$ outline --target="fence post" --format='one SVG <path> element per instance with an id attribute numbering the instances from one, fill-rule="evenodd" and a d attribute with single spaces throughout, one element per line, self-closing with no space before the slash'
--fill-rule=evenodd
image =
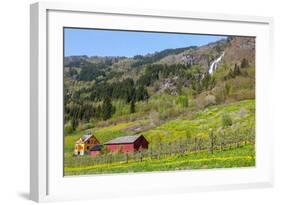
<path id="1" fill-rule="evenodd" d="M 215 136 L 212 129 L 210 129 L 209 133 L 209 137 L 211 141 L 211 144 L 210 149 L 212 155 L 214 150 Z"/>
<path id="2" fill-rule="evenodd" d="M 195 151 L 197 152 L 198 147 L 197 142 L 197 137 L 195 137 L 194 140 Z"/>

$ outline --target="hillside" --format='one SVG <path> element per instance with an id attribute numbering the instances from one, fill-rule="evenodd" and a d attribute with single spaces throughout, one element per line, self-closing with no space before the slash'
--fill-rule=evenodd
<path id="1" fill-rule="evenodd" d="M 238 63 L 242 62 L 243 59 L 247 59 L 247 60 L 250 64 L 254 66 L 255 62 L 255 38 L 251 37 L 241 37 L 237 38 L 233 37 L 230 37 L 229 40 L 229 45 L 227 48 L 226 46 L 224 60 L 227 64 L 233 65 L 236 63 L 240 64 Z"/>
<path id="2" fill-rule="evenodd" d="M 122 155 L 116 155 L 108 164 L 108 155 L 104 154 L 99 157 L 86 156 L 81 158 L 72 157 L 73 145 L 79 136 L 83 135 L 83 131 L 72 133 L 74 134 L 65 136 L 65 175 L 75 175 L 99 173 L 110 173 L 152 171 L 157 171 L 191 169 L 222 168 L 255 166 L 255 153 L 254 146 L 248 143 L 254 141 L 255 135 L 254 130 L 255 104 L 253 100 L 249 100 L 227 105 L 213 106 L 204 109 L 198 112 L 190 113 L 188 116 L 184 114 L 175 119 L 162 124 L 152 126 L 153 128 L 148 130 L 145 128 L 152 123 L 154 119 L 146 119 L 115 124 L 104 127 L 90 129 L 102 143 L 120 136 L 129 135 L 135 132 L 135 128 L 146 137 L 150 143 L 150 147 L 148 151 L 143 153 L 143 159 L 138 155 L 129 155 L 126 163 L 126 156 Z M 208 153 L 209 141 L 209 136 L 210 129 L 216 130 L 216 143 L 218 147 L 223 146 L 223 150 L 219 149 L 212 154 Z M 233 118 L 232 126 L 224 130 L 221 129 L 223 121 L 220 121 L 226 112 Z M 186 152 L 189 154 L 172 154 L 178 149 L 182 149 L 181 144 L 188 144 L 187 150 L 193 150 Z M 193 146 L 200 146 L 202 151 L 194 151 Z M 165 153 L 164 156 L 159 155 L 159 151 Z M 223 131 L 224 135 L 218 134 Z"/>
<path id="3" fill-rule="evenodd" d="M 165 170 L 174 169 L 176 164 L 181 166 L 177 169 L 222 167 L 249 166 L 254 166 L 255 122 L 255 39 L 250 37 L 230 37 L 203 46 L 168 49 L 156 53 L 131 57 L 107 56 L 77 56 L 65 57 L 64 64 L 64 151 L 66 174 L 108 173 L 124 171 L 125 167 L 131 167 L 135 171 L 149 171 L 153 166 L 147 165 L 143 167 L 136 161 L 141 160 L 145 157 L 158 164 L 157 160 L 153 161 L 155 157 L 179 155 L 182 166 L 176 163 L 169 168 L 159 165 L 159 170 Z M 73 147 L 77 139 L 90 130 L 102 144 L 117 137 L 129 135 L 142 134 L 149 141 L 149 150 L 141 153 L 141 158 L 137 155 L 131 155 L 132 164 L 128 165 L 129 155 L 118 155 L 114 156 L 106 154 L 94 159 L 90 157 L 78 158 L 73 157 Z M 195 151 L 218 150 L 223 153 L 218 154 L 232 159 L 234 152 L 239 160 L 224 166 L 220 161 L 206 161 L 206 164 L 190 164 L 183 160 L 192 159 L 186 154 Z M 110 157 L 110 163 L 126 160 L 127 163 L 103 172 L 97 168 L 107 166 Z M 247 145 L 247 156 L 240 160 L 238 151 L 233 150 L 223 154 L 225 149 L 239 149 L 243 145 Z M 99 165 L 93 169 L 93 164 Z M 206 158 L 207 154 L 201 156 Z M 163 162 L 168 159 L 164 157 Z"/>
<path id="4" fill-rule="evenodd" d="M 169 96 L 173 96 L 180 101 L 188 101 L 189 107 L 202 108 L 209 105 L 254 98 L 255 79 L 254 56 L 255 54 L 254 39 L 246 37 L 230 37 L 227 39 L 223 40 L 199 47 L 191 47 L 175 49 L 169 49 L 144 56 L 136 56 L 132 58 L 122 57 L 98 57 L 74 56 L 65 58 L 64 76 L 65 102 L 66 111 L 65 122 L 69 121 L 73 118 L 72 114 L 78 112 L 79 118 L 81 123 L 100 118 L 108 119 L 108 117 L 97 116 L 102 109 L 101 105 L 104 101 L 106 97 L 110 97 L 110 102 L 115 105 L 110 112 L 110 116 L 129 114 L 129 107 L 134 106 L 134 111 L 138 112 L 138 107 L 142 107 L 143 101 L 145 101 L 153 107 L 152 103 L 158 103 L 159 100 L 164 97 L 169 101 Z M 213 62 L 221 57 L 221 61 L 216 64 L 216 71 L 210 75 L 208 72 Z M 92 112 L 83 112 L 87 108 L 91 108 Z M 79 124 L 79 122 L 74 122 L 74 124 Z M 221 56 L 222 52 L 225 56 Z M 122 106 L 122 110 L 118 109 Z"/>
<path id="5" fill-rule="evenodd" d="M 137 120 L 130 120 L 117 123 L 111 123 L 107 126 L 103 125 L 94 127 L 88 130 L 95 134 L 95 135 L 102 143 L 106 143 L 108 141 L 120 136 L 131 135 L 137 133 L 144 134 L 152 147 L 157 147 L 158 141 L 165 142 L 169 142 L 186 139 L 192 136 L 195 137 L 202 137 L 208 139 L 209 128 L 216 130 L 222 127 L 222 118 L 226 112 L 232 119 L 232 127 L 236 131 L 246 129 L 249 131 L 253 131 L 255 118 L 255 100 L 247 100 L 243 101 L 219 106 L 215 105 L 204 109 L 200 111 L 196 111 L 188 113 L 183 113 L 175 119 L 163 122 L 156 122 L 156 119 L 151 116 Z M 82 130 L 83 131 L 77 131 L 70 135 L 67 135 L 65 141 L 68 151 L 72 152 L 74 142 L 86 131 Z M 234 130 L 228 129 L 227 132 L 230 132 Z"/>

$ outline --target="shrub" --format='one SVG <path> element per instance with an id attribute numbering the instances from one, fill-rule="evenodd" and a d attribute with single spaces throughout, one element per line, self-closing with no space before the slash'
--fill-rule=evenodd
<path id="1" fill-rule="evenodd" d="M 217 104 L 224 103 L 227 97 L 227 92 L 225 87 L 224 84 L 222 84 L 214 88 L 212 92 L 213 92 L 216 98 L 216 102 L 219 103 Z"/>
<path id="2" fill-rule="evenodd" d="M 211 105 L 215 105 L 216 103 L 216 96 L 209 94 L 203 93 L 199 95 L 198 95 L 196 99 L 196 104 L 197 108 L 204 108 Z"/>
<path id="3" fill-rule="evenodd" d="M 241 68 L 245 68 L 249 67 L 249 63 L 247 59 L 243 58 L 241 62 L 240 68 L 241 66 Z"/>
<path id="4" fill-rule="evenodd" d="M 64 125 L 64 130 L 65 134 L 70 134 L 74 131 L 73 128 L 70 123 Z"/>
<path id="5" fill-rule="evenodd" d="M 214 105 L 216 104 L 216 97 L 213 95 L 207 95 L 205 98 L 205 106 Z"/>
<path id="6" fill-rule="evenodd" d="M 226 83 L 225 86 L 226 93 L 228 96 L 231 92 L 231 90 L 232 88 L 230 83 Z"/>
<path id="7" fill-rule="evenodd" d="M 204 108 L 205 104 L 204 105 L 205 95 L 203 94 L 199 95 L 198 95 L 196 99 L 196 107 L 202 109 L 200 108 Z"/>
<path id="8" fill-rule="evenodd" d="M 232 125 L 232 120 L 229 114 L 225 113 L 224 115 L 223 113 L 222 120 L 222 125 L 224 128 L 228 127 Z"/>
<path id="9" fill-rule="evenodd" d="M 184 108 L 187 107 L 188 107 L 188 97 L 186 96 L 178 96 L 177 100 L 177 104 L 181 106 L 180 107 Z"/>
<path id="10" fill-rule="evenodd" d="M 150 122 L 152 126 L 156 126 L 160 124 L 159 113 L 157 111 L 153 110 L 151 110 L 149 114 L 149 116 Z"/>

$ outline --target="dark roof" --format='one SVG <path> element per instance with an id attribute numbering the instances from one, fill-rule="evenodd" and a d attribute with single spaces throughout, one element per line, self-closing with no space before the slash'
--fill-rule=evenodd
<path id="1" fill-rule="evenodd" d="M 90 148 L 90 151 L 100 151 L 103 147 L 103 145 L 99 144 L 95 145 Z"/>
<path id="2" fill-rule="evenodd" d="M 119 137 L 109 141 L 106 143 L 104 144 L 125 144 L 134 143 L 138 138 L 142 136 L 143 135 L 132 135 L 134 136 L 129 136 Z"/>
<path id="3" fill-rule="evenodd" d="M 91 134 L 87 134 L 89 135 L 85 135 L 81 137 L 82 141 L 85 142 L 86 141 L 94 135 Z"/>

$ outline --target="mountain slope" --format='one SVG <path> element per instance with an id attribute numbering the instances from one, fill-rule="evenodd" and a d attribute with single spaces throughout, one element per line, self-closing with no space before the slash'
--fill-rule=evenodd
<path id="1" fill-rule="evenodd" d="M 236 63 L 240 64 L 239 63 L 244 59 L 247 59 L 248 62 L 253 65 L 255 64 L 255 38 L 251 37 L 229 37 L 228 42 L 229 45 L 226 47 L 225 52 L 224 60 L 227 64 L 231 64 L 232 65 Z"/>
<path id="2" fill-rule="evenodd" d="M 64 64 L 64 84 L 65 94 L 64 102 L 66 111 L 65 114 L 65 120 L 74 129 L 80 124 L 91 121 L 109 120 L 112 116 L 121 117 L 133 113 L 137 113 L 143 110 L 150 112 L 157 110 L 156 106 L 162 106 L 165 110 L 163 116 L 169 117 L 168 114 L 173 106 L 178 107 L 185 107 L 189 109 L 200 109 L 210 105 L 219 104 L 255 98 L 255 39 L 250 37 L 228 37 L 228 38 L 203 46 L 172 49 L 167 49 L 163 51 L 143 56 L 139 55 L 131 58 L 125 57 L 97 57 L 77 56 L 65 57 Z M 210 74 L 209 68 L 216 62 L 215 70 Z M 106 111 L 102 109 L 108 109 L 108 116 L 102 116 Z M 103 107 L 105 102 L 109 102 L 108 107 Z M 169 115 L 176 117 L 177 111 Z"/>

